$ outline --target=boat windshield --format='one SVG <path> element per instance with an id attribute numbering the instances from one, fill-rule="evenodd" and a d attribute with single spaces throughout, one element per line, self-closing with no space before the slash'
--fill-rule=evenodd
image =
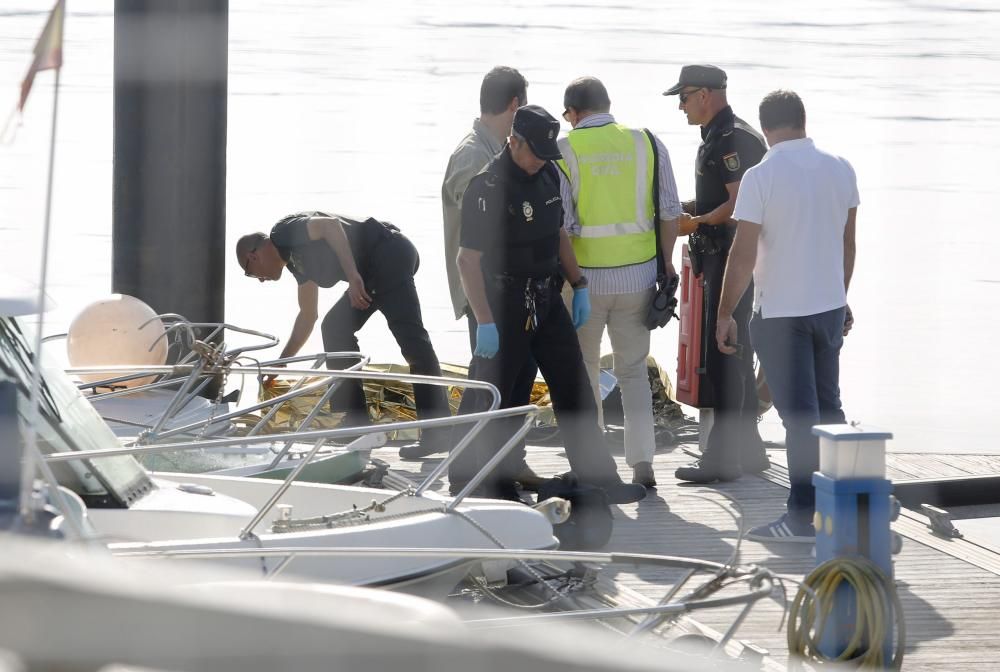
<path id="1" fill-rule="evenodd" d="M 38 448 L 45 454 L 70 451 L 86 451 L 120 447 L 119 441 L 108 426 L 63 371 L 49 366 L 43 361 L 41 382 L 40 413 L 42 419 L 36 427 Z M 127 506 L 154 487 L 145 470 L 132 456 L 111 457 L 56 463 L 52 467 L 60 483 L 83 496 L 90 506 Z M 0 372 L 18 386 L 18 411 L 24 428 L 30 416 L 31 393 L 34 361 L 32 345 L 34 341 L 23 326 L 14 317 L 0 317 Z"/>

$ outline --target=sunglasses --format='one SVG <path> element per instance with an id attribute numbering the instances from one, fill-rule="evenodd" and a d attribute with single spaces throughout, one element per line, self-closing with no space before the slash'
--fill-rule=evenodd
<path id="1" fill-rule="evenodd" d="M 567 121 L 569 121 L 569 115 L 572 111 L 571 108 L 566 108 L 562 114 L 563 119 Z"/>
<path id="2" fill-rule="evenodd" d="M 681 92 L 679 95 L 679 99 L 681 104 L 685 104 L 690 96 L 699 91 L 700 91 L 706 87 L 700 87 L 689 91 Z"/>

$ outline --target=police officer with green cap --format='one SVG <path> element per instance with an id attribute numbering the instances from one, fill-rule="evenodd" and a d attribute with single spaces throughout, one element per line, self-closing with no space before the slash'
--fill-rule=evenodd
<path id="1" fill-rule="evenodd" d="M 684 65 L 681 70 L 678 82 L 662 95 L 679 97 L 679 109 L 685 113 L 689 125 L 700 125 L 702 141 L 696 157 L 696 198 L 687 204 L 678 225 L 680 233 L 690 233 L 689 248 L 695 273 L 701 273 L 704 289 L 701 363 L 708 384 L 702 386 L 700 407 L 714 409 L 714 418 L 703 456 L 695 464 L 679 468 L 674 474 L 681 480 L 702 483 L 735 480 L 743 474 L 763 471 L 769 464 L 756 424 L 758 404 L 753 368 L 753 352 L 746 346 L 733 355 L 722 354 L 714 343 L 716 320 L 727 256 L 735 231 L 735 222 L 731 220 L 741 179 L 746 170 L 760 162 L 767 150 L 766 142 L 760 133 L 734 114 L 726 99 L 727 77 L 723 70 L 713 65 Z M 753 301 L 752 283 L 734 312 L 739 331 L 739 343 L 749 344 L 749 325 Z"/>
<path id="2" fill-rule="evenodd" d="M 457 260 L 463 286 L 478 325 L 470 377 L 494 384 L 500 391 L 502 408 L 529 404 L 528 396 L 517 392 L 517 381 L 523 367 L 537 365 L 547 384 L 571 469 L 582 483 L 603 488 L 612 504 L 638 501 L 646 495 L 643 485 L 623 483 L 597 423 L 597 410 L 575 331 L 587 319 L 590 309 L 586 277 L 581 272 L 564 228 L 560 187 L 561 173 L 551 162 L 561 157 L 556 141 L 560 123 L 539 106 L 527 104 L 516 111 L 507 145 L 469 185 L 463 197 L 460 245 Z M 493 421 L 451 465 L 449 475 L 452 492 L 457 494 L 513 433 L 520 419 Z M 516 448 L 497 466 L 483 484 L 481 495 L 518 500 L 514 480 L 525 454 Z M 478 390 L 465 391 L 459 413 L 477 412 L 488 409 L 490 396 Z M 573 286 L 572 317 L 561 300 L 561 288 L 565 280 Z"/>

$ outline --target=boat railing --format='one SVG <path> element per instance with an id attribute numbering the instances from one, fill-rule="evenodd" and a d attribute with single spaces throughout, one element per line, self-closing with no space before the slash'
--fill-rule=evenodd
<path id="1" fill-rule="evenodd" d="M 186 434 L 201 437 L 208 433 L 209 426 L 214 424 L 226 428 L 216 411 L 223 401 L 224 385 L 233 364 L 245 357 L 246 353 L 272 347 L 279 342 L 274 335 L 225 323 L 193 323 L 176 314 L 169 313 L 156 316 L 140 326 L 140 330 L 159 318 L 165 325 L 165 331 L 148 347 L 151 351 L 163 338 L 168 340 L 168 357 L 172 348 L 181 348 L 171 371 L 166 374 L 156 367 L 140 366 L 122 369 L 102 367 L 77 367 L 66 370 L 70 375 L 95 375 L 114 372 L 114 377 L 78 384 L 79 389 L 91 389 L 95 392 L 88 397 L 93 402 L 165 388 L 179 388 L 164 410 L 151 425 L 127 422 L 143 429 L 139 442 L 150 443 L 179 434 Z M 370 362 L 360 352 L 328 352 L 256 362 L 257 367 L 275 367 L 312 360 L 312 368 L 318 369 L 331 360 L 354 359 L 358 361 L 344 368 L 348 370 L 360 370 Z M 204 419 L 166 430 L 166 424 L 213 383 L 219 387 L 210 415 Z M 282 397 L 249 432 L 257 434 L 285 404 L 300 395 Z M 256 338 L 252 343 L 229 349 L 220 336 L 227 331 Z M 322 402 L 318 402 L 299 429 L 307 428 L 322 408 Z M 124 383 L 154 376 L 152 383 L 121 388 Z M 289 393 L 298 392 L 305 381 L 304 377 L 296 381 Z M 47 341 L 65 337 L 65 333 L 43 339 Z M 328 389 L 322 401 L 327 400 L 335 390 Z M 333 389 L 340 385 L 340 380 L 330 380 Z M 198 332 L 207 333 L 202 340 L 196 337 Z M 96 391 L 105 387 L 113 389 L 102 393 Z M 315 388 L 300 393 L 311 393 Z"/>
<path id="2" fill-rule="evenodd" d="M 362 353 L 345 351 L 290 357 L 261 362 L 252 368 L 241 369 L 238 373 L 262 376 L 261 370 L 312 361 L 309 373 L 300 376 L 286 393 L 251 407 L 242 407 L 235 412 L 219 414 L 215 412 L 208 418 L 187 423 L 181 426 L 166 428 L 166 423 L 180 412 L 214 379 L 221 374 L 219 370 L 204 367 L 201 362 L 158 366 L 102 366 L 69 368 L 66 373 L 77 376 L 91 375 L 123 374 L 100 381 L 79 386 L 86 389 L 143 377 L 169 375 L 174 377 L 137 387 L 120 389 L 87 396 L 91 402 L 138 393 L 165 387 L 181 386 L 168 405 L 153 424 L 135 424 L 143 429 L 137 438 L 138 443 L 151 443 L 178 435 L 205 436 L 207 425 L 227 422 L 235 418 L 245 419 L 254 411 L 270 408 L 249 430 L 249 435 L 258 434 L 287 402 L 329 386 L 320 402 L 316 402 L 298 429 L 302 430 L 310 425 L 342 380 L 321 368 L 328 360 L 357 358 L 357 362 L 346 367 L 343 371 L 359 371 L 370 362 Z M 230 363 L 225 370 L 225 376 L 232 375 L 234 367 Z M 305 384 L 310 377 L 324 379 L 309 385 Z M 291 369 L 282 368 L 282 375 L 294 375 Z"/>
<path id="3" fill-rule="evenodd" d="M 296 369 L 283 367 L 284 362 L 303 361 L 316 358 L 324 361 L 328 358 L 341 356 L 346 353 L 321 353 L 321 355 L 279 359 L 276 366 L 230 367 L 231 376 L 251 374 L 259 376 L 278 375 L 300 379 L 288 392 L 252 405 L 215 416 L 212 422 L 222 422 L 243 417 L 266 408 L 270 409 L 250 430 L 246 437 L 257 439 L 251 443 L 261 443 L 282 434 L 267 435 L 257 434 L 275 412 L 274 407 L 300 396 L 326 389 L 295 431 L 305 431 L 329 400 L 333 386 L 347 379 L 384 381 L 470 389 L 481 389 L 489 394 L 488 411 L 500 407 L 500 392 L 491 384 L 473 379 L 403 373 L 362 370 L 356 365 L 346 369 Z M 133 367 L 119 366 L 69 368 L 68 373 L 77 375 L 102 374 L 114 372 L 131 371 Z M 204 422 L 197 422 L 161 431 L 154 436 L 156 440 L 187 434 L 202 426 Z M 177 370 L 183 372 L 193 365 L 144 366 L 146 374 L 159 374 Z M 136 445 L 147 445 L 154 442 L 145 431 L 136 439 Z M 291 446 L 287 442 L 274 460 L 273 466 L 286 455 Z M 404 429 L 402 423 L 381 426 L 380 431 Z M 311 383 L 303 384 L 309 378 L 321 379 Z"/>
<path id="4" fill-rule="evenodd" d="M 290 560 L 297 557 L 374 558 L 411 558 L 460 559 L 470 561 L 535 561 L 660 567 L 686 570 L 684 577 L 674 585 L 657 604 L 643 607 L 617 607 L 553 612 L 520 616 L 467 620 L 466 625 L 477 628 L 498 628 L 530 625 L 545 621 L 568 620 L 603 620 L 626 617 L 645 616 L 646 620 L 628 634 L 635 635 L 648 631 L 650 623 L 704 609 L 743 605 L 743 609 L 716 645 L 717 649 L 723 647 L 732 637 L 755 603 L 772 595 L 778 577 L 770 570 L 759 565 L 736 565 L 680 556 L 610 552 L 464 548 L 335 547 L 289 547 L 202 549 L 112 549 L 112 555 L 123 558 L 203 560 L 225 558 L 280 558 L 284 560 L 266 574 L 265 580 L 274 580 L 288 565 Z M 675 595 L 698 573 L 707 573 L 710 578 L 679 598 Z M 740 582 L 746 584 L 747 592 L 713 597 L 717 593 Z"/>
<path id="5" fill-rule="evenodd" d="M 92 402 L 168 387 L 179 388 L 156 420 L 149 424 L 125 421 L 138 429 L 135 445 L 147 445 L 184 436 L 196 440 L 222 433 L 229 429 L 233 420 L 245 421 L 259 411 L 263 412 L 245 436 L 259 436 L 287 403 L 310 395 L 311 406 L 293 431 L 305 431 L 316 421 L 340 385 L 347 379 L 381 380 L 477 388 L 479 384 L 468 379 L 436 377 L 410 377 L 416 374 L 399 374 L 364 370 L 370 360 L 358 352 L 324 352 L 311 355 L 289 357 L 254 363 L 253 367 L 242 366 L 245 353 L 269 347 L 278 342 L 273 335 L 224 323 L 193 323 L 176 314 L 162 314 L 142 325 L 140 330 L 158 318 L 168 326 L 161 337 L 170 340 L 171 347 L 186 340 L 186 350 L 179 362 L 164 367 L 148 366 L 126 366 L 76 367 L 67 369 L 67 373 L 78 376 L 109 375 L 113 377 L 78 385 L 84 389 L 95 389 L 155 375 L 156 380 L 150 384 L 88 395 Z M 297 378 L 289 390 L 272 398 L 231 411 L 218 412 L 223 402 L 224 382 L 232 375 L 255 374 L 261 382 L 276 367 L 282 368 L 277 375 Z M 208 417 L 168 427 L 168 423 L 212 382 L 220 387 Z M 230 349 L 223 342 L 213 343 L 225 330 L 257 338 L 251 345 Z M 295 445 L 289 439 L 274 455 L 268 468 L 276 468 Z M 342 369 L 322 370 L 331 360 L 352 359 L 358 360 Z M 499 407 L 499 394 L 491 388 L 490 410 Z M 311 361 L 310 371 L 293 370 L 287 366 Z M 201 341 L 196 338 L 196 332 L 207 333 Z"/>
<path id="6" fill-rule="evenodd" d="M 164 332 L 151 343 L 148 349 L 152 351 L 159 341 L 166 339 L 168 344 L 167 357 L 172 349 L 185 347 L 186 339 L 186 349 L 179 353 L 177 363 L 184 364 L 200 356 L 193 345 L 200 341 L 208 343 L 217 340 L 225 330 L 258 338 L 260 342 L 253 342 L 226 352 L 233 357 L 238 357 L 245 353 L 269 348 L 279 344 L 279 339 L 271 334 L 223 322 L 190 322 L 181 315 L 174 313 L 165 313 L 154 316 L 138 327 L 140 331 L 159 319 L 163 323 Z M 42 339 L 42 343 L 69 338 L 69 333 L 59 333 L 46 336 Z M 196 330 L 209 330 L 199 339 Z"/>
<path id="7" fill-rule="evenodd" d="M 77 450 L 53 453 L 46 456 L 45 462 L 50 463 L 126 455 L 136 456 L 169 452 L 197 450 L 236 446 L 272 441 L 283 441 L 287 445 L 297 443 L 312 443 L 311 449 L 296 465 L 268 501 L 240 533 L 241 538 L 251 537 L 254 529 L 269 512 L 327 441 L 352 437 L 357 437 L 343 449 L 349 451 L 369 435 L 384 433 L 388 427 L 397 430 L 423 430 L 473 424 L 451 450 L 449 454 L 420 484 L 414 494 L 421 495 L 440 479 L 450 465 L 469 445 L 489 421 L 520 416 L 524 418 L 520 428 L 512 434 L 497 453 L 445 507 L 452 510 L 487 477 L 492 470 L 529 430 L 539 409 L 533 405 L 499 409 L 500 394 L 493 384 L 480 381 L 408 374 L 376 372 L 292 370 L 280 368 L 262 368 L 263 375 L 278 373 L 338 376 L 348 378 L 369 378 L 435 385 L 459 385 L 488 391 L 491 396 L 490 408 L 486 411 L 445 417 L 396 422 L 389 425 L 374 425 L 288 432 L 274 435 L 236 436 L 175 443 L 163 443 L 84 451 Z"/>
<path id="8" fill-rule="evenodd" d="M 162 431 L 170 417 L 177 413 L 214 381 L 220 387 L 209 419 L 187 424 L 182 430 L 189 432 L 199 430 L 200 437 L 212 422 L 223 422 L 216 415 L 215 410 L 222 403 L 225 381 L 231 371 L 231 366 L 247 353 L 272 347 L 280 342 L 274 335 L 225 323 L 192 323 L 176 313 L 151 318 L 143 327 L 157 319 L 170 321 L 163 335 L 149 347 L 153 348 L 160 339 L 169 337 L 172 332 L 186 334 L 188 341 L 187 353 L 181 356 L 179 363 L 195 362 L 196 367 L 154 426 L 141 436 L 145 442 L 154 442 L 181 432 L 173 430 Z M 317 355 L 301 357 L 291 357 L 258 363 L 258 366 L 282 366 L 303 361 L 314 360 L 312 368 L 316 369 L 335 358 L 357 358 L 357 362 L 345 368 L 352 370 L 360 369 L 369 362 L 358 352 L 338 353 L 321 353 Z M 226 330 L 239 334 L 255 337 L 261 341 L 228 350 L 221 336 Z M 275 404 L 251 431 L 252 435 L 261 429 L 292 396 Z M 306 379 L 300 378 L 290 392 L 298 391 Z M 307 427 L 316 415 L 312 413 L 300 429 Z M 208 332 L 202 340 L 197 339 L 196 335 L 199 330 Z M 195 388 L 194 383 L 198 377 L 202 377 Z M 340 381 L 330 383 L 333 389 Z M 326 392 L 327 397 L 333 393 L 331 389 Z M 205 370 L 198 371 L 198 365 Z"/>
<path id="9" fill-rule="evenodd" d="M 450 466 L 491 420 L 523 415 L 521 424 L 500 449 L 446 505 L 446 510 L 453 510 L 482 483 L 490 473 L 532 428 L 538 408 L 532 405 L 500 410 L 500 393 L 494 385 L 472 379 L 390 372 L 359 370 L 368 361 L 358 353 L 329 353 L 285 358 L 249 367 L 238 364 L 222 343 L 216 350 L 202 349 L 199 357 L 191 363 L 141 367 L 141 373 L 136 373 L 136 367 L 122 366 L 82 367 L 70 369 L 66 373 L 78 375 L 113 374 L 114 380 L 140 375 L 170 375 L 187 374 L 171 403 L 153 427 L 140 435 L 133 445 L 95 451 L 71 451 L 49 455 L 46 462 L 125 455 L 138 455 L 284 442 L 267 468 L 276 468 L 297 442 L 313 443 L 308 452 L 296 465 L 268 501 L 240 533 L 241 538 L 247 538 L 326 443 L 339 438 L 354 437 L 343 451 L 370 449 L 372 435 L 384 435 L 388 427 L 396 431 L 423 430 L 468 424 L 474 424 L 416 489 L 414 495 L 421 496 L 444 475 Z M 325 430 L 308 429 L 338 385 L 347 380 L 376 380 L 483 390 L 489 395 L 488 409 L 479 413 L 357 427 L 341 427 Z M 226 375 L 289 376 L 299 378 L 288 392 L 238 410 L 213 416 L 212 422 L 221 423 L 262 410 L 269 409 L 246 435 L 170 443 L 161 443 L 166 439 L 187 434 L 204 424 L 194 423 L 168 429 L 163 428 L 165 421 L 204 386 L 195 380 L 214 376 L 224 359 Z M 278 434 L 261 434 L 261 430 L 284 402 L 322 390 L 322 394 L 295 430 Z M 217 331 L 232 325 L 191 323 L 181 320 L 169 328 L 193 336 L 193 328 L 212 327 Z M 346 369 L 326 370 L 318 368 L 330 359 L 357 356 L 360 362 Z M 312 369 L 295 369 L 285 365 L 312 360 Z M 261 334 L 250 330 L 239 330 L 245 333 Z"/>
<path id="10" fill-rule="evenodd" d="M 180 315 L 172 313 L 155 316 L 138 328 L 142 329 L 157 319 L 165 322 L 165 332 L 150 345 L 151 350 L 159 340 L 166 338 L 173 332 L 179 332 L 188 337 L 188 352 L 181 355 L 180 364 L 197 358 L 199 354 L 194 346 L 198 342 L 210 343 L 220 338 L 226 330 L 248 336 L 259 338 L 260 342 L 252 343 L 230 350 L 226 350 L 225 354 L 233 359 L 246 353 L 269 348 L 279 344 L 279 339 L 271 334 L 222 322 L 190 322 Z M 201 339 L 197 338 L 197 330 L 209 330 Z"/>

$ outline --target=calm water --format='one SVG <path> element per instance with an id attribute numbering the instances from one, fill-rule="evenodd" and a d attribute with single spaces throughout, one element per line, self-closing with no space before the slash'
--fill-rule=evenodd
<path id="1" fill-rule="evenodd" d="M 652 128 L 669 148 L 682 195 L 693 195 L 693 159 L 699 137 L 670 99 L 659 96 L 685 62 L 715 62 L 730 73 L 730 101 L 738 114 L 754 122 L 759 98 L 774 88 L 793 88 L 806 100 L 809 133 L 822 147 L 850 158 L 860 179 L 859 254 L 850 300 L 858 322 L 843 351 L 842 388 L 848 417 L 893 430 L 896 450 L 995 452 L 1000 372 L 997 350 L 1000 296 L 1000 231 L 992 213 L 1000 170 L 1000 9 L 995 2 L 904 1 L 792 2 L 788 1 L 689 3 L 643 0 L 620 5 L 596 2 L 490 4 L 455 0 L 362 2 L 231 0 L 228 219 L 230 241 L 247 231 L 264 229 L 288 211 L 316 208 L 388 218 L 400 225 L 419 247 L 423 263 L 417 279 L 427 323 L 442 360 L 464 362 L 469 358 L 464 323 L 454 322 L 447 296 L 441 236 L 439 186 L 447 158 L 478 112 L 478 88 L 483 73 L 498 62 L 518 67 L 530 81 L 529 99 L 559 113 L 564 85 L 583 73 L 601 77 L 611 92 L 613 111 L 622 123 Z M 62 331 L 81 307 L 111 290 L 112 1 L 69 0 L 60 107 L 50 293 L 59 305 L 47 318 L 47 332 Z M 0 240 L 8 273 L 37 278 L 53 75 L 45 72 L 38 77 L 17 142 L 0 150 Z M 0 9 L 0 113 L 10 109 L 51 1 L 11 0 Z M 286 336 L 295 310 L 293 280 L 259 287 L 229 259 L 227 320 Z M 362 332 L 363 348 L 378 360 L 400 360 L 380 318 Z M 655 333 L 653 355 L 670 370 L 676 365 L 676 326 Z M 322 294 L 323 307 L 337 299 L 336 289 Z M 182 251 L 178 251 L 178 273 L 185 271 Z M 320 350 L 318 330 L 309 346 Z"/>

